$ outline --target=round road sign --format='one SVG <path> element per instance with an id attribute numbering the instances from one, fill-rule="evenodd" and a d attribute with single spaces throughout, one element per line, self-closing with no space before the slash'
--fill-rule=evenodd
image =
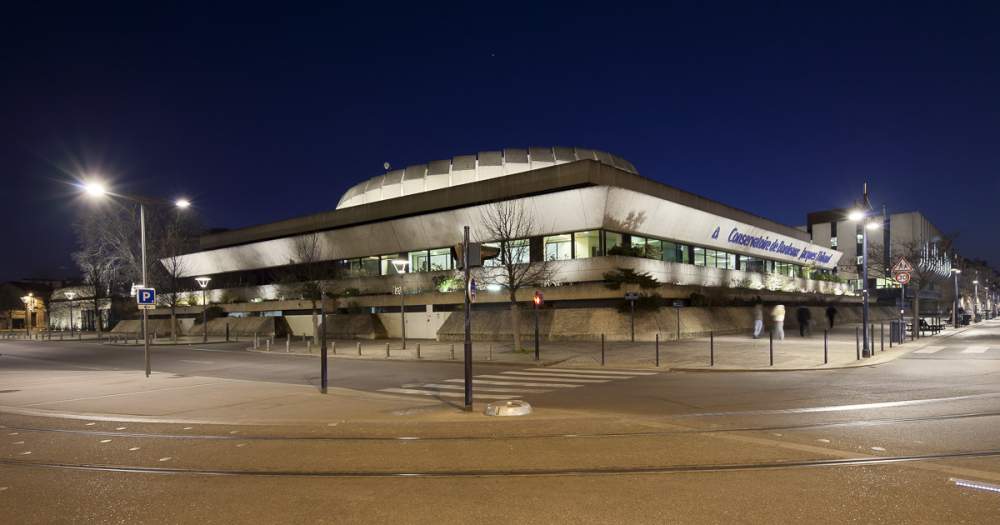
<path id="1" fill-rule="evenodd" d="M 894 275 L 894 279 L 899 283 L 904 285 L 910 282 L 911 274 L 907 272 L 900 272 L 895 274 Z"/>

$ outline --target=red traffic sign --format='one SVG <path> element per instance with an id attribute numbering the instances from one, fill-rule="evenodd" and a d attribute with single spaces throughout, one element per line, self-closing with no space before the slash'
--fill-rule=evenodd
<path id="1" fill-rule="evenodd" d="M 914 268 L 910 262 L 904 257 L 900 257 L 894 265 L 891 270 L 892 274 L 903 273 L 912 273 L 914 270 Z"/>
<path id="2" fill-rule="evenodd" d="M 901 284 L 904 285 L 908 284 L 911 278 L 911 274 L 908 272 L 896 272 L 893 276 L 896 281 Z"/>

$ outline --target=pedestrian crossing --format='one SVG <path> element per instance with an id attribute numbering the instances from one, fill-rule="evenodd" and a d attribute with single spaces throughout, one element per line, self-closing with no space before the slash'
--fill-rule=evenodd
<path id="1" fill-rule="evenodd" d="M 927 346 L 921 349 L 914 351 L 913 354 L 924 354 L 922 355 L 938 354 L 945 350 L 944 354 L 987 354 L 987 352 L 1000 350 L 1000 346 L 972 345 L 958 345 L 944 346 L 934 345 L 932 346 Z M 1000 352 L 997 352 L 997 356 L 1000 357 Z"/>
<path id="2" fill-rule="evenodd" d="M 640 376 L 656 375 L 656 372 L 635 370 L 625 371 L 615 371 L 547 368 L 530 368 L 473 376 L 473 394 L 476 399 L 491 400 L 503 400 L 520 399 L 527 395 L 570 390 L 587 386 L 631 379 Z M 464 378 L 451 378 L 427 383 L 410 383 L 391 388 L 380 389 L 379 392 L 394 394 L 448 398 L 464 398 Z"/>

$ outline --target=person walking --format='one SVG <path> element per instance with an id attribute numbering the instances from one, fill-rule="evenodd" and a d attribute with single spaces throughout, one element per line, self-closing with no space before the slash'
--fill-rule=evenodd
<path id="1" fill-rule="evenodd" d="M 811 319 L 811 312 L 807 307 L 803 306 L 799 306 L 797 310 L 797 320 L 799 325 L 800 337 L 806 337 L 807 332 L 809 332 L 809 326 Z"/>
<path id="2" fill-rule="evenodd" d="M 828 320 L 829 329 L 833 329 L 835 322 L 835 318 L 838 313 L 837 308 L 833 305 L 829 305 L 826 309 L 826 316 Z"/>
<path id="3" fill-rule="evenodd" d="M 753 308 L 753 317 L 754 321 L 753 330 L 753 339 L 758 339 L 763 329 L 763 319 L 764 315 L 762 303 L 759 298 L 755 302 Z"/>
<path id="4" fill-rule="evenodd" d="M 781 304 L 777 304 L 772 310 L 771 315 L 774 325 L 773 330 L 778 340 L 784 340 L 784 331 L 785 307 Z"/>

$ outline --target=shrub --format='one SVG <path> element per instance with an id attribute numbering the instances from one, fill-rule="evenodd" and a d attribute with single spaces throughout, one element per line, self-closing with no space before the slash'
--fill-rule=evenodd
<path id="1" fill-rule="evenodd" d="M 634 270 L 626 268 L 618 268 L 617 270 L 603 274 L 606 285 L 609 289 L 616 290 L 620 289 L 623 284 L 637 284 L 643 289 L 649 289 L 658 287 L 659 283 L 656 279 L 646 272 L 637 272 Z"/>

